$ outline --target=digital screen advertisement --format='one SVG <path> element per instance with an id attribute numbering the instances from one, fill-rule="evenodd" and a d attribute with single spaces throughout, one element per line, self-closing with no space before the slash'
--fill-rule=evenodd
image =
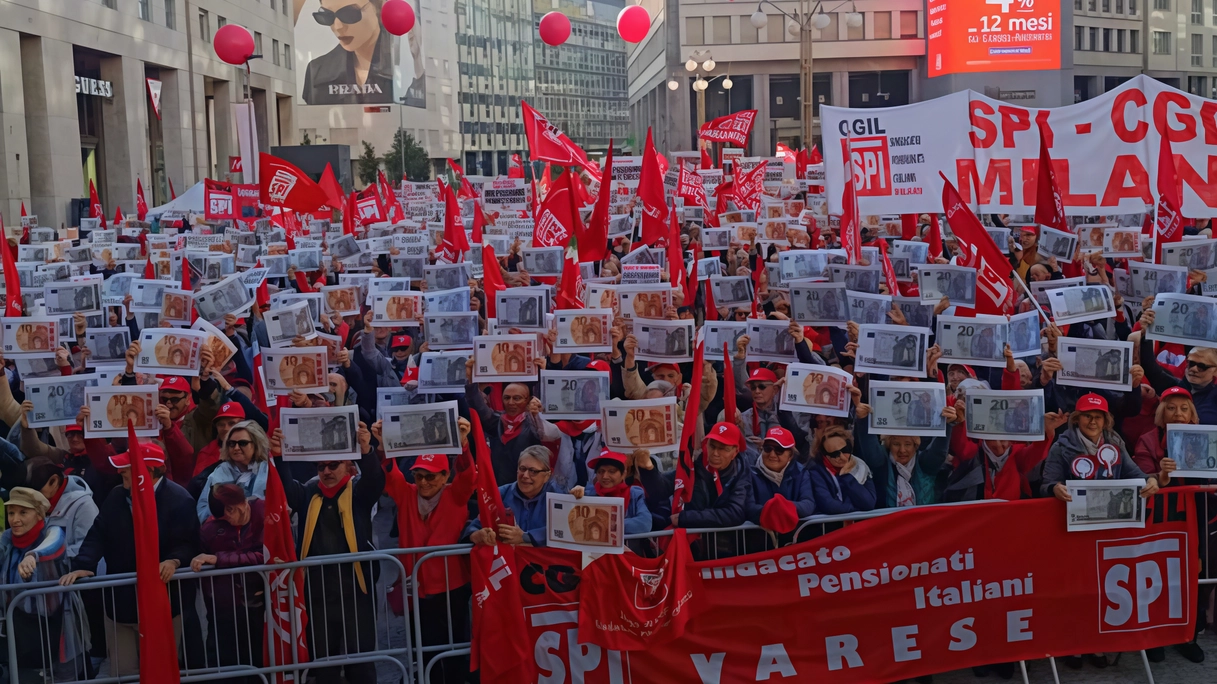
<path id="1" fill-rule="evenodd" d="M 1036 70 L 1054 70 L 1060 68 L 1059 0 L 929 0 L 927 11 L 927 31 L 928 73 L 930 77 L 960 73 Z"/>

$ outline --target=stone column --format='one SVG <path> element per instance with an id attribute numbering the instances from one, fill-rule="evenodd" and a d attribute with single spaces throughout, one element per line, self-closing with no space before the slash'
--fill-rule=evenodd
<path id="1" fill-rule="evenodd" d="M 105 188 L 105 208 L 112 213 L 116 207 L 124 207 L 126 213 L 134 213 L 136 178 L 150 178 L 147 89 L 143 61 L 129 57 L 117 56 L 101 59 L 101 78 L 112 83 L 114 97 L 103 100 L 101 110 L 105 151 L 104 173 L 99 177 Z"/>
<path id="2" fill-rule="evenodd" d="M 0 28 L 0 160 L 0 210 L 10 224 L 15 224 L 23 201 L 27 201 L 30 197 L 29 160 L 26 125 L 20 35 L 15 31 Z"/>
<path id="3" fill-rule="evenodd" d="M 21 63 L 30 176 L 31 212 L 38 215 L 43 225 L 57 227 L 67 222 L 70 199 L 84 196 L 79 129 L 72 44 L 66 42 L 34 36 L 23 36 L 20 40 Z"/>
<path id="4" fill-rule="evenodd" d="M 752 76 L 753 106 L 757 111 L 750 142 L 752 148 L 749 153 L 754 156 L 770 156 L 774 150 L 771 138 L 770 101 L 769 74 L 757 73 Z"/>

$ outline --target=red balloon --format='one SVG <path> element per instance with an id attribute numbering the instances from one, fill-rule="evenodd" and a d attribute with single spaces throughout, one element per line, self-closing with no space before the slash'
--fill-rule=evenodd
<path id="1" fill-rule="evenodd" d="M 415 25 L 415 16 L 414 11 L 410 4 L 404 0 L 386 0 L 381 9 L 381 16 L 382 24 L 389 33 L 398 36 L 406 35 Z"/>
<path id="2" fill-rule="evenodd" d="M 639 43 L 645 38 L 649 30 L 651 20 L 647 11 L 643 7 L 636 5 L 624 7 L 619 14 L 617 20 L 617 26 L 619 34 L 624 41 L 631 43 Z"/>
<path id="3" fill-rule="evenodd" d="M 571 24 L 569 18 L 563 13 L 556 11 L 551 11 L 543 16 L 539 24 L 538 32 L 542 41 L 551 46 L 558 46 L 565 42 L 571 34 Z"/>
<path id="4" fill-rule="evenodd" d="M 246 28 L 235 24 L 227 24 L 216 31 L 213 40 L 216 55 L 223 61 L 233 65 L 244 65 L 254 53 L 255 49 L 253 36 Z"/>

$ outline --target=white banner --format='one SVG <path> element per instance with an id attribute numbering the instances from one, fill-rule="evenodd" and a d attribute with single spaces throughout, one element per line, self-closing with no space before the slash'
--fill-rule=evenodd
<path id="1" fill-rule="evenodd" d="M 975 211 L 999 213 L 1033 213 L 1035 203 L 1040 135 L 1036 124 L 1043 124 L 1051 137 L 1049 150 L 1068 215 L 1101 215 L 1141 213 L 1154 204 L 1160 132 L 1168 128 L 1183 198 L 1183 215 L 1194 218 L 1217 218 L 1217 102 L 1180 91 L 1146 76 L 1137 76 L 1113 90 L 1079 104 L 1049 109 L 1030 109 L 965 91 L 921 103 L 881 109 L 822 108 L 822 126 L 830 215 L 840 215 L 843 189 L 845 139 L 848 135 L 859 207 L 863 215 L 942 212 L 942 172 Z"/>

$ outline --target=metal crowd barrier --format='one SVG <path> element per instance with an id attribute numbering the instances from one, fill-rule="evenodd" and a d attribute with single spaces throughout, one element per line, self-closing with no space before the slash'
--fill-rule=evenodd
<path id="1" fill-rule="evenodd" d="M 173 622 L 183 682 L 219 681 L 274 684 L 280 672 L 303 684 L 312 675 L 336 676 L 330 668 L 344 668 L 347 682 L 377 681 L 377 664 L 406 684 L 462 683 L 469 669 L 470 586 L 453 587 L 449 564 L 443 563 L 444 591 L 422 597 L 419 582 L 421 568 L 468 555 L 471 545 L 453 545 L 315 557 L 293 563 L 177 572 L 168 589 L 178 615 Z M 7 647 L 7 682 L 17 684 L 92 681 L 102 684 L 139 681 L 131 664 L 138 631 L 104 617 L 134 594 L 134 573 L 83 579 L 68 588 L 53 582 L 0 586 L 5 621 L 0 635 Z M 790 534 L 776 535 L 750 523 L 733 528 L 688 530 L 696 559 L 707 560 L 754 553 L 814 539 L 849 524 L 898 512 L 888 509 L 858 514 L 808 517 Z M 303 571 L 308 662 L 299 662 L 293 648 L 289 662 L 263 664 L 264 625 L 273 618 L 274 606 L 265 600 L 271 574 L 286 570 Z M 1197 494 L 1202 587 L 1217 584 L 1208 556 L 1210 534 L 1217 533 L 1217 498 L 1211 493 Z M 88 632 L 97 654 L 99 639 L 106 642 L 106 673 L 94 672 L 81 644 L 61 639 L 65 634 L 77 639 Z M 630 548 L 643 556 L 661 553 L 661 540 L 674 533 L 669 530 L 625 537 Z M 366 595 L 357 585 L 355 563 L 372 576 Z M 1145 652 L 1141 652 L 1148 682 L 1154 680 Z M 294 604 L 295 582 L 288 582 L 288 606 Z M 289 610 L 293 633 L 300 625 L 300 616 Z M 1059 683 L 1054 659 L 1049 658 L 1054 680 Z M 1028 681 L 1025 663 L 1019 663 L 1023 681 Z"/>

